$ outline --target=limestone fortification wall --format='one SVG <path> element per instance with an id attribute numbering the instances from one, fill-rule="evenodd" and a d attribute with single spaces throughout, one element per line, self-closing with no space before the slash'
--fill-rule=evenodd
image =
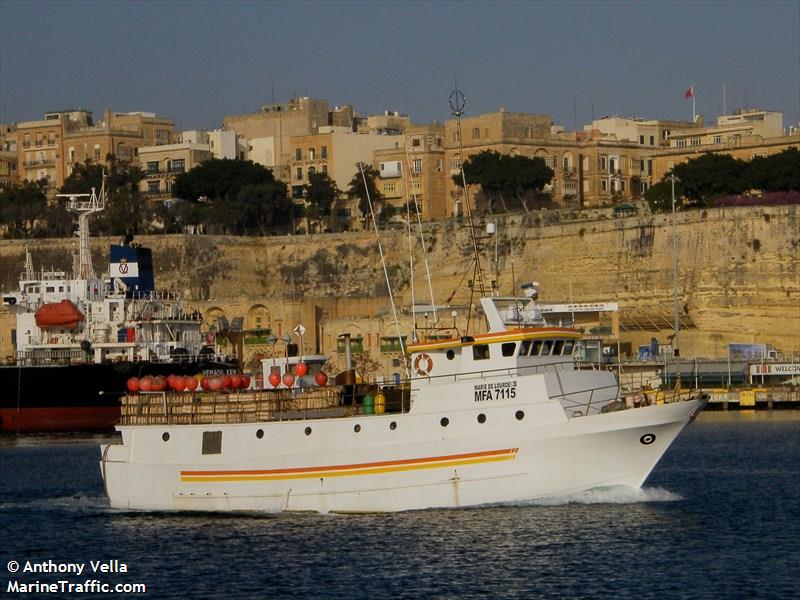
<path id="1" fill-rule="evenodd" d="M 770 343 L 785 352 L 800 351 L 800 211 L 798 206 L 711 209 L 677 214 L 680 312 L 688 327 L 680 334 L 683 356 L 723 356 L 729 342 Z M 623 340 L 642 345 L 654 336 L 665 342 L 670 330 L 648 331 L 641 324 L 671 322 L 674 314 L 671 215 L 642 215 L 617 220 L 602 211 L 583 216 L 553 211 L 499 218 L 497 239 L 488 235 L 481 243 L 485 279 L 498 279 L 503 294 L 511 294 L 512 282 L 539 281 L 544 302 L 618 301 Z M 327 321 L 371 317 L 389 308 L 384 277 L 373 231 L 348 233 L 257 238 L 176 235 L 140 237 L 135 241 L 153 249 L 157 286 L 179 291 L 201 310 L 230 306 L 265 306 L 272 315 L 298 314 L 298 302 L 317 307 Z M 474 277 L 471 264 L 472 249 L 467 228 L 452 222 L 426 225 L 425 239 L 437 303 L 465 304 L 470 300 L 466 282 Z M 399 306 L 410 306 L 409 242 L 403 231 L 380 232 Z M 41 265 L 69 269 L 76 240 L 36 240 L 28 242 L 36 268 Z M 4 290 L 13 289 L 24 262 L 24 242 L 4 241 L 0 243 L 0 281 Z M 416 298 L 427 301 L 421 243 L 414 241 Z M 107 267 L 107 245 L 118 240 L 93 239 L 92 250 L 96 267 Z"/>

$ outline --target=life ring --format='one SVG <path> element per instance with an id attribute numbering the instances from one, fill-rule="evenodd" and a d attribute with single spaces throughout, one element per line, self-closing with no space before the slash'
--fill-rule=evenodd
<path id="1" fill-rule="evenodd" d="M 428 375 L 432 369 L 433 365 L 432 359 L 428 354 L 422 353 L 415 358 L 414 363 L 414 368 L 417 374 L 424 377 Z"/>

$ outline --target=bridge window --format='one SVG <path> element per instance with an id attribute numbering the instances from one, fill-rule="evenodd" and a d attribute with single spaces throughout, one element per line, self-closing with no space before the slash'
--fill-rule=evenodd
<path id="1" fill-rule="evenodd" d="M 564 340 L 556 340 L 555 343 L 553 351 L 553 355 L 561 355 L 564 347 Z"/>
<path id="2" fill-rule="evenodd" d="M 532 356 L 537 356 L 540 354 L 543 343 L 542 340 L 534 340 L 532 348 L 530 354 Z"/>
<path id="3" fill-rule="evenodd" d="M 574 346 L 574 341 L 570 340 L 566 340 L 564 343 L 564 349 L 563 354 L 566 355 L 572 355 L 572 353 Z"/>
<path id="4" fill-rule="evenodd" d="M 532 341 L 530 340 L 523 340 L 520 346 L 519 355 L 520 356 L 527 356 L 530 350 L 531 344 L 532 346 Z"/>
<path id="5" fill-rule="evenodd" d="M 489 359 L 489 346 L 486 344 L 473 345 L 473 360 L 485 360 Z"/>
<path id="6" fill-rule="evenodd" d="M 550 356 L 552 351 L 553 345 L 553 340 L 544 340 L 544 341 L 541 354 L 543 356 Z"/>
<path id="7" fill-rule="evenodd" d="M 516 342 L 509 342 L 507 343 L 503 343 L 501 347 L 503 357 L 509 357 L 515 355 L 516 347 Z"/>

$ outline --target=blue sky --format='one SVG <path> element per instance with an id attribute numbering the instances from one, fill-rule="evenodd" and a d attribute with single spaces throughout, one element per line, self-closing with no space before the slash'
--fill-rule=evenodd
<path id="1" fill-rule="evenodd" d="M 331 105 L 352 104 L 363 115 L 398 109 L 420 124 L 449 118 L 447 99 L 456 79 L 468 99 L 467 114 L 478 114 L 499 109 L 550 115 L 569 130 L 608 114 L 670 119 L 691 117 L 691 101 L 682 97 L 689 84 L 695 85 L 697 109 L 709 121 L 722 111 L 724 84 L 728 111 L 747 105 L 784 112 L 784 124 L 798 121 L 800 110 L 800 1 L 775 2 L 243 2 L 141 1 L 48 2 L 0 0 L 0 123 L 37 119 L 46 111 L 77 107 L 93 110 L 148 111 L 174 119 L 179 129 L 217 127 L 225 115 L 253 112 L 262 104 L 301 95 L 328 99 Z"/>

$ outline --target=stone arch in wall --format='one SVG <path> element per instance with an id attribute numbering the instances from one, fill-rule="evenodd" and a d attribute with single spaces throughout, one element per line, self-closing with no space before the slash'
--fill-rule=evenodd
<path id="1" fill-rule="evenodd" d="M 271 314 L 269 309 L 263 304 L 259 303 L 253 305 L 248 309 L 245 328 L 254 330 L 259 329 L 272 329 Z"/>

